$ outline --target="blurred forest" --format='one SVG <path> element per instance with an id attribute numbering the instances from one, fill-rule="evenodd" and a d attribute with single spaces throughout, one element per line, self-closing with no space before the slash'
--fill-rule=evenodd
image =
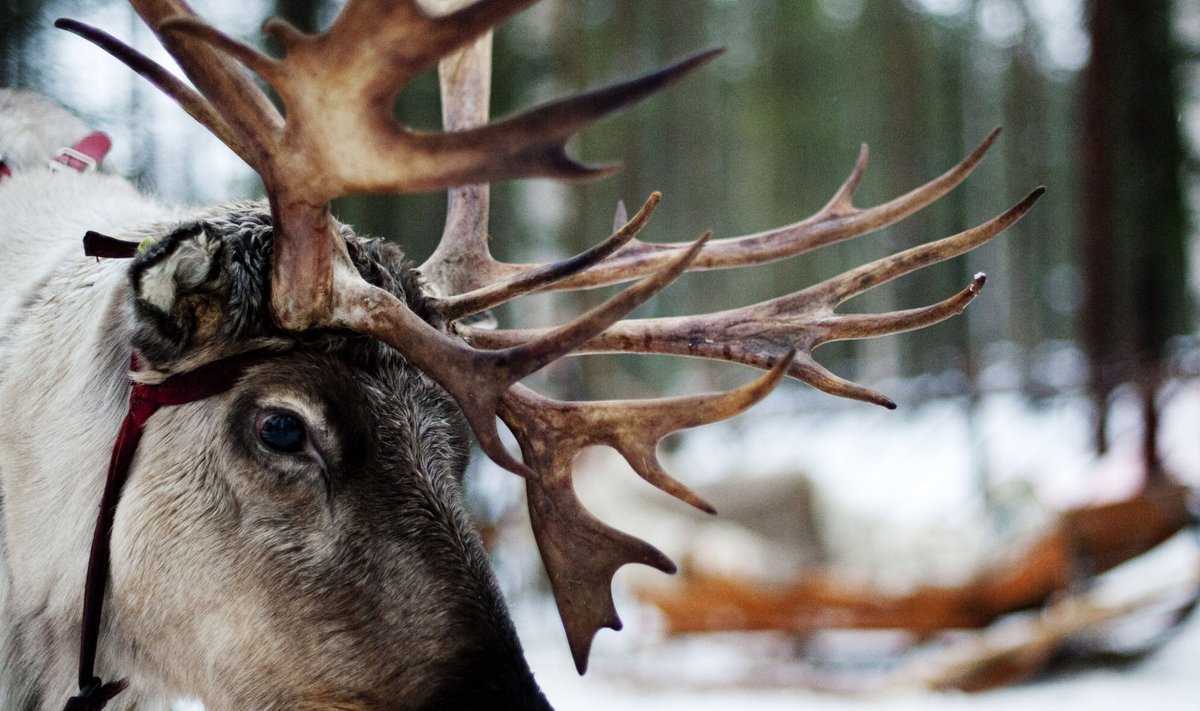
<path id="1" fill-rule="evenodd" d="M 712 227 L 718 237 L 754 232 L 801 219 L 822 206 L 852 167 L 861 141 L 871 145 L 871 166 L 855 202 L 872 205 L 916 187 L 954 164 L 996 126 L 1004 127 L 1002 139 L 968 182 L 930 208 L 888 230 L 766 268 L 690 276 L 642 311 L 677 314 L 702 299 L 706 309 L 740 305 L 784 293 L 896 249 L 959 232 L 996 214 L 1041 183 L 1049 193 L 1027 218 L 991 245 L 862 296 L 848 309 L 880 311 L 932 303 L 961 289 L 978 270 L 990 275 L 984 294 L 961 317 L 916 333 L 866 342 L 830 344 L 817 354 L 834 371 L 912 400 L 1001 389 L 1020 391 L 1034 400 L 1068 392 L 1088 393 L 1097 407 L 1096 448 L 1106 447 L 1104 412 L 1114 389 L 1138 387 L 1151 421 L 1164 381 L 1200 372 L 1196 337 L 1197 241 L 1189 206 L 1200 199 L 1192 137 L 1200 136 L 1200 12 L 1198 3 L 1161 0 L 676 0 L 547 0 L 520 15 L 496 35 L 494 116 L 554 97 L 650 69 L 689 52 L 720 45 L 728 50 L 717 62 L 669 91 L 584 133 L 572 148 L 589 162 L 621 161 L 625 169 L 613 179 L 581 186 L 532 181 L 497 186 L 492 227 L 494 252 L 503 257 L 526 260 L 580 250 L 609 234 L 618 199 L 635 208 L 654 189 L 666 197 L 644 238 L 651 241 L 684 240 Z M 145 84 L 84 42 L 49 28 L 55 17 L 69 15 L 105 28 L 152 54 L 156 45 L 123 4 L 114 0 L 3 0 L 0 4 L 0 81 L 56 96 L 114 135 L 122 169 L 168 199 L 207 202 L 255 191 L 254 176 Z M 579 358 L 569 374 L 544 385 L 573 396 L 643 394 L 745 382 L 742 370 L 713 364 L 683 380 L 665 359 Z M 360 231 L 395 239 L 420 261 L 441 231 L 443 196 L 346 198 L 336 211 Z M 196 1 L 197 10 L 234 34 L 254 38 L 263 19 L 277 13 L 310 30 L 328 20 L 339 4 L 325 0 L 225 3 Z M 436 78 L 432 73 L 402 96 L 396 110 L 408 125 L 432 129 L 439 124 Z M 526 323 L 561 318 L 560 306 L 538 302 L 519 313 Z"/>

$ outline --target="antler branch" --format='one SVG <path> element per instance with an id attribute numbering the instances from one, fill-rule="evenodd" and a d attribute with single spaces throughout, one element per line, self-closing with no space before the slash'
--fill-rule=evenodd
<path id="1" fill-rule="evenodd" d="M 566 402 L 551 400 L 523 387 L 514 387 L 504 396 L 500 415 L 516 436 L 527 465 L 538 474 L 527 478 L 526 485 L 532 524 L 579 673 L 584 673 L 593 636 L 603 627 L 619 630 L 622 626 L 613 602 L 610 585 L 615 572 L 625 564 L 640 563 L 673 574 L 675 565 L 652 545 L 601 523 L 584 508 L 573 489 L 570 464 L 581 449 L 594 445 L 607 445 L 617 450 L 643 479 L 671 495 L 711 514 L 714 508 L 665 471 L 657 459 L 656 446 L 667 435 L 680 430 L 727 419 L 741 413 L 764 398 L 782 380 L 787 359 L 782 359 L 778 365 L 754 382 L 727 393 L 646 401 Z"/>
<path id="2" fill-rule="evenodd" d="M 991 148 L 1001 131 L 997 128 L 990 132 L 979 145 L 960 162 L 936 178 L 888 202 L 866 209 L 854 207 L 851 199 L 866 172 L 868 155 L 867 145 L 863 145 L 854 168 L 831 199 L 820 211 L 794 224 L 755 234 L 713 241 L 697 261 L 696 270 L 721 269 L 767 263 L 799 255 L 820 247 L 877 231 L 900 221 L 937 201 L 966 179 Z M 680 246 L 641 243 L 580 278 L 577 283 L 564 283 L 559 286 L 564 289 L 598 286 L 625 280 L 665 258 Z"/>
<path id="3" fill-rule="evenodd" d="M 1026 214 L 1045 191 L 1040 187 L 1004 213 L 976 227 L 947 238 L 909 249 L 851 270 L 790 295 L 739 308 L 693 316 L 626 320 L 619 322 L 578 349 L 577 353 L 618 352 L 671 354 L 737 362 L 768 369 L 792 348 L 797 354 L 787 374 L 831 394 L 867 401 L 891 408 L 895 404 L 884 395 L 838 378 L 813 361 L 811 354 L 817 346 L 835 340 L 886 335 L 935 323 L 961 311 L 980 290 L 985 280 L 980 275 L 966 289 L 945 301 L 923 308 L 876 315 L 838 315 L 833 310 L 851 297 L 921 268 L 965 253 L 998 235 Z M 486 330 L 464 326 L 460 330 L 466 340 L 479 348 L 509 347 L 543 333 L 541 329 Z"/>
<path id="4" fill-rule="evenodd" d="M 158 89 L 173 99 L 193 118 L 221 140 L 245 161 L 250 162 L 252 155 L 248 148 L 206 99 L 153 60 L 107 33 L 81 22 L 64 18 L 56 20 L 53 26 L 73 33 L 91 42 L 149 81 Z"/>
<path id="5" fill-rule="evenodd" d="M 852 205 L 852 197 L 866 171 L 868 150 L 864 143 L 854 168 L 830 201 L 819 211 L 801 221 L 779 228 L 745 236 L 713 240 L 698 258 L 693 270 L 712 270 L 763 264 L 804 254 L 817 248 L 874 232 L 896 223 L 932 204 L 952 190 L 970 175 L 995 142 L 1001 130 L 997 128 L 990 132 L 979 145 L 960 162 L 936 178 L 890 201 L 863 210 Z M 654 269 L 657 264 L 682 248 L 680 244 L 660 244 L 635 241 L 613 257 L 574 279 L 558 283 L 555 288 L 564 290 L 596 287 L 624 281 Z"/>
<path id="6" fill-rule="evenodd" d="M 661 199 L 661 193 L 653 192 L 635 216 L 621 226 L 608 238 L 580 254 L 552 263 L 531 267 L 508 278 L 466 293 L 442 299 L 436 307 L 447 320 L 454 320 L 498 306 L 522 295 L 553 288 L 557 284 L 592 267 L 634 239 L 647 223 Z"/>
<path id="7" fill-rule="evenodd" d="M 852 197 L 866 172 L 868 151 L 864 144 L 854 168 L 826 205 L 813 215 L 790 225 L 750 235 L 712 240 L 697 259 L 692 271 L 725 269 L 763 264 L 800 255 L 821 247 L 870 233 L 896 223 L 935 202 L 965 180 L 987 153 L 999 135 L 999 129 L 995 129 L 960 162 L 936 178 L 894 199 L 867 209 L 853 207 Z M 462 244 L 458 249 L 422 266 L 422 272 L 431 275 L 446 294 L 483 289 L 495 282 L 513 279 L 516 275 L 535 269 L 537 265 L 503 263 L 491 258 L 485 240 Z M 550 284 L 540 284 L 527 290 L 575 290 L 603 286 L 634 278 L 646 273 L 688 245 L 677 243 L 649 243 L 632 239 L 622 249 L 593 266 Z M 465 283 L 443 284 L 441 265 L 446 262 L 469 267 L 463 270 L 469 276 Z M 469 315 L 466 304 L 455 305 L 456 318 Z"/>

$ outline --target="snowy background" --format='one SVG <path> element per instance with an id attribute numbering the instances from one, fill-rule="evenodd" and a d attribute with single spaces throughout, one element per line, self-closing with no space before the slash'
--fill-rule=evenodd
<path id="1" fill-rule="evenodd" d="M 685 435 L 665 464 L 689 484 L 732 477 L 744 480 L 747 487 L 790 471 L 813 481 L 820 526 L 834 543 L 838 567 L 868 582 L 890 586 L 954 583 L 1048 522 L 1055 510 L 1121 499 L 1135 492 L 1141 481 L 1137 449 L 1140 433 L 1135 396 L 1120 395 L 1110 425 L 1114 450 L 1100 462 L 1090 453 L 1088 408 L 1082 397 L 1066 395 L 1034 404 L 1000 390 L 985 395 L 972 412 L 962 400 L 938 399 L 889 411 L 833 399 L 798 388 L 786 388 L 743 417 Z M 851 633 L 838 678 L 858 693 L 812 692 L 812 668 L 795 653 L 796 643 L 789 636 L 767 633 L 664 636 L 655 612 L 630 594 L 630 581 L 671 581 L 655 571 L 626 568 L 616 578 L 617 604 L 627 629 L 599 633 L 587 677 L 576 675 L 553 606 L 545 596 L 520 596 L 515 617 L 534 672 L 556 708 L 572 711 L 626 708 L 687 709 L 1126 709 L 1150 700 L 1162 711 L 1200 709 L 1200 619 L 1191 619 L 1166 644 L 1139 662 L 1120 667 L 1075 665 L 1012 688 L 976 694 L 886 690 L 889 652 L 904 653 L 893 638 L 871 640 L 869 633 Z M 648 488 L 616 458 L 594 452 L 581 475 L 581 496 L 604 520 L 673 552 L 686 547 L 689 528 L 665 524 L 660 507 L 643 516 L 637 510 Z M 1200 585 L 1200 545 L 1185 531 L 1145 556 L 1100 578 L 1100 594 L 1119 600 L 1146 591 Z M 1195 486 L 1200 467 L 1200 383 L 1171 383 L 1163 408 L 1163 450 L 1168 468 Z M 748 548 L 746 539 L 733 534 L 705 538 L 709 569 L 770 578 L 777 562 Z M 500 570 L 508 587 L 526 585 L 537 560 L 522 556 L 518 535 L 511 551 L 500 550 Z M 995 498 L 1010 515 L 1000 521 L 986 515 L 976 475 L 985 470 Z M 1144 615 L 1132 621 L 1149 635 L 1159 629 L 1160 619 Z M 890 393 L 915 388 L 913 383 L 895 383 Z M 510 481 L 497 471 L 498 487 Z"/>

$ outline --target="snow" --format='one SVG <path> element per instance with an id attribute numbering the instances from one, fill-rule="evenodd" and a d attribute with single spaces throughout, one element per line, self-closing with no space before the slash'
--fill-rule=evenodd
<path id="1" fill-rule="evenodd" d="M 1194 661 L 1200 658 L 1200 617 L 1195 617 L 1149 657 L 1126 668 L 1086 668 L 998 690 L 976 693 L 889 690 L 884 682 L 886 667 L 849 656 L 862 674 L 841 677 L 858 681 L 858 688 L 883 690 L 833 694 L 809 690 L 794 653 L 795 644 L 784 635 L 755 633 L 689 636 L 667 640 L 655 631 L 653 617 L 634 615 L 628 629 L 618 634 L 603 630 L 597 640 L 588 676 L 575 674 L 552 608 L 536 604 L 517 608 L 517 620 L 532 668 L 549 699 L 559 711 L 636 708 L 675 709 L 742 709 L 749 711 L 788 709 L 901 711 L 911 709 L 942 711 L 970 708 L 974 711 L 1028 709 L 1125 711 L 1152 699 L 1156 711 L 1194 711 L 1200 707 L 1200 678 Z M 1190 583 L 1200 580 L 1196 541 L 1184 533 L 1152 554 L 1112 572 L 1099 597 L 1120 597 L 1161 586 L 1156 582 L 1187 570 Z M 875 651 L 887 652 L 887 636 L 875 641 Z M 629 600 L 618 601 L 620 609 L 630 610 Z M 1137 624 L 1151 626 L 1143 616 Z"/>
<path id="2" fill-rule="evenodd" d="M 1136 491 L 1141 482 L 1139 404 L 1132 391 L 1120 391 L 1114 399 L 1109 430 L 1111 451 L 1100 461 L 1092 454 L 1090 409 L 1084 397 L 1069 394 L 1032 404 L 1016 393 L 1001 391 L 982 395 L 973 410 L 965 398 L 938 399 L 892 411 L 852 402 L 822 402 L 798 389 L 778 393 L 742 418 L 688 433 L 664 464 L 691 486 L 718 479 L 740 478 L 753 487 L 755 479 L 789 473 L 810 478 L 816 490 L 821 528 L 839 566 L 884 582 L 949 582 L 968 575 L 985 562 L 998 543 L 1036 531 L 1054 511 L 1120 499 Z M 1173 383 L 1163 390 L 1160 442 L 1167 470 L 1195 487 L 1200 479 L 1200 381 Z M 987 515 L 985 496 L 993 503 L 993 515 Z"/>
<path id="3" fill-rule="evenodd" d="M 926 711 L 1042 709 L 1104 711 L 1127 711 L 1153 701 L 1155 711 L 1196 711 L 1200 706 L 1200 676 L 1195 663 L 1200 657 L 1200 619 L 1194 619 L 1182 633 L 1137 667 L 1124 671 L 1099 669 L 989 692 L 970 694 L 955 692 L 915 692 L 891 694 L 837 695 L 796 688 L 744 688 L 698 685 L 685 686 L 632 681 L 605 671 L 605 661 L 598 658 L 587 677 L 576 676 L 563 643 L 555 645 L 539 639 L 526 649 L 538 681 L 558 711 L 581 711 L 642 708 L 699 711 L 710 709 L 756 711 L 808 709 L 823 711 L 848 711 L 860 708 L 875 711 Z M 716 661 L 744 664 L 716 640 L 693 645 L 690 652 L 697 664 Z M 666 653 L 649 648 L 637 656 L 645 677 L 650 678 Z M 715 677 L 721 679 L 723 669 L 717 668 Z"/>
<path id="4" fill-rule="evenodd" d="M 1110 425 L 1111 453 L 1099 461 L 1091 453 L 1089 408 L 1082 396 L 1064 395 L 1032 404 L 1015 393 L 1000 391 L 984 394 L 972 411 L 962 399 L 940 399 L 890 412 L 855 403 L 832 403 L 798 389 L 778 393 L 746 416 L 683 436 L 664 463 L 690 485 L 737 476 L 753 487 L 754 479 L 789 472 L 810 477 L 819 496 L 822 526 L 835 545 L 838 564 L 875 582 L 928 583 L 968 575 L 1005 541 L 1048 520 L 1054 510 L 1118 499 L 1134 492 L 1140 483 L 1138 402 L 1133 391 L 1116 393 Z M 576 675 L 552 604 L 537 598 L 517 603 L 516 619 L 533 670 L 552 703 L 562 711 L 633 708 L 766 710 L 771 709 L 1051 709 L 1126 710 L 1152 700 L 1156 711 L 1200 710 L 1200 617 L 1191 619 L 1168 643 L 1138 663 L 1120 668 L 1084 667 L 1002 690 L 975 694 L 931 691 L 835 693 L 812 691 L 788 637 L 763 633 L 663 637 L 653 615 L 625 591 L 631 574 L 621 571 L 614 588 L 626 629 L 618 634 L 604 629 L 597 637 L 588 676 Z M 1181 381 L 1164 388 L 1160 436 L 1167 469 L 1196 486 L 1200 465 L 1200 383 Z M 1177 580 L 1195 580 L 1200 571 L 1197 541 L 1185 532 L 1152 554 L 1107 575 L 1099 595 L 1120 598 Z M 599 497 L 588 498 L 586 480 L 580 495 L 602 518 L 658 544 L 662 542 L 636 527 L 638 518 Z M 1007 522 L 987 518 L 979 484 L 984 480 L 990 497 L 1012 516 Z M 853 684 L 874 688 L 869 660 Z M 592 456 L 597 467 L 612 468 L 614 459 Z M 611 486 L 613 471 L 604 472 L 595 477 Z"/>

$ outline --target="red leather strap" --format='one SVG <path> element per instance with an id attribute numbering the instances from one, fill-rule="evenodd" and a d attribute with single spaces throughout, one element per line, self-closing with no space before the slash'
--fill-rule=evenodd
<path id="1" fill-rule="evenodd" d="M 172 376 L 157 385 L 134 383 L 130 394 L 128 409 L 114 446 L 94 531 L 84 589 L 79 666 L 79 694 L 69 699 L 64 711 L 99 711 L 126 686 L 125 680 L 104 684 L 94 671 L 105 591 L 109 572 L 111 531 L 121 491 L 128 477 L 130 466 L 147 422 L 160 407 L 175 406 L 208 398 L 227 391 L 235 385 L 248 368 L 276 354 L 260 350 L 241 354 L 203 365 L 193 370 Z M 132 370 L 141 370 L 135 354 L 132 361 Z"/>
<path id="2" fill-rule="evenodd" d="M 62 148 L 51 160 L 80 172 L 95 169 L 106 156 L 111 148 L 111 140 L 107 134 L 96 131 L 89 134 L 69 148 Z"/>
<path id="3" fill-rule="evenodd" d="M 111 149 L 111 138 L 106 134 L 98 130 L 89 134 L 69 148 L 62 148 L 50 160 L 52 167 L 63 165 L 80 172 L 84 172 L 95 169 L 104 159 Z M 12 176 L 12 169 L 0 155 L 0 181 Z"/>

